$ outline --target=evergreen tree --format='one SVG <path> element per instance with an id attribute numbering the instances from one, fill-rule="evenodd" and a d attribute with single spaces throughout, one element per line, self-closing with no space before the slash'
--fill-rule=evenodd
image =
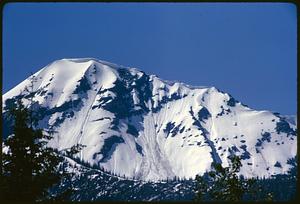
<path id="1" fill-rule="evenodd" d="M 202 177 L 198 175 L 196 175 L 196 200 L 198 201 L 202 201 L 206 200 L 208 191 L 209 191 L 208 184 L 203 178 L 204 177 Z"/>
<path id="2" fill-rule="evenodd" d="M 1 191 L 3 194 L 3 199 L 10 200 L 35 201 L 43 198 L 48 194 L 47 189 L 60 180 L 60 176 L 58 173 L 58 164 L 63 161 L 52 148 L 46 146 L 47 140 L 51 139 L 51 136 L 44 134 L 42 130 L 34 128 L 32 115 L 29 109 L 22 104 L 21 100 L 17 100 L 16 107 L 9 110 L 14 119 L 13 135 L 8 137 L 4 142 L 7 151 L 2 151 L 2 180 Z"/>
<path id="3" fill-rule="evenodd" d="M 37 128 L 38 120 L 38 111 L 33 111 L 33 99 L 34 94 L 33 90 L 34 76 L 31 79 L 31 91 L 28 96 L 30 101 L 29 108 L 25 107 L 20 98 L 8 106 L 6 110 L 13 119 L 13 134 L 4 140 L 2 146 L 4 148 L 2 152 L 1 195 L 2 200 L 13 201 L 39 201 L 52 199 L 49 189 L 59 183 L 64 179 L 70 180 L 70 176 L 74 176 L 64 170 L 64 155 L 70 156 L 79 152 L 83 146 L 81 145 L 77 145 L 65 150 L 64 152 L 59 152 L 52 148 L 47 146 L 48 141 L 52 138 L 53 131 L 50 130 L 47 135 L 42 129 Z M 73 190 L 71 188 L 66 192 L 62 192 L 58 198 L 62 199 Z M 59 171 L 61 166 L 64 171 Z"/>
<path id="4" fill-rule="evenodd" d="M 202 177 L 198 175 L 196 177 L 196 200 L 204 201 L 208 200 L 219 201 L 239 201 L 243 200 L 247 197 L 248 200 L 254 199 L 257 185 L 255 185 L 256 181 L 255 179 L 244 179 L 243 177 L 239 177 L 238 173 L 242 165 L 239 156 L 230 156 L 230 163 L 228 167 L 222 167 L 222 165 L 218 163 L 212 163 L 212 170 L 209 172 L 204 174 Z M 271 193 L 266 198 L 267 200 L 271 198 Z"/>

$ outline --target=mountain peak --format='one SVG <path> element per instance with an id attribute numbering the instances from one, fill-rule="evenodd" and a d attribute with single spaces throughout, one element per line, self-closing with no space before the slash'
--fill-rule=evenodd
<path id="1" fill-rule="evenodd" d="M 109 67 L 117 69 L 118 68 L 129 68 L 122 65 L 120 65 L 106 61 L 97 59 L 96 58 L 88 57 L 86 58 L 64 58 L 59 60 L 55 60 L 59 62 L 60 61 L 68 61 L 78 63 L 88 63 L 86 62 L 95 63 L 100 63 L 100 64 L 109 66 Z"/>
<path id="2" fill-rule="evenodd" d="M 53 62 L 34 74 L 36 80 L 34 84 L 33 99 L 36 109 L 41 113 L 40 128 L 54 128 L 56 132 L 53 139 L 48 144 L 57 149 L 64 149 L 76 144 L 82 144 L 87 146 L 76 156 L 81 160 L 101 167 L 112 172 L 144 180 L 157 180 L 175 176 L 182 177 L 193 177 L 197 174 L 201 174 L 210 169 L 212 162 L 220 162 L 224 166 L 228 165 L 228 158 L 232 153 L 241 157 L 243 166 L 239 173 L 247 177 L 267 177 L 275 174 L 286 173 L 292 166 L 288 161 L 296 156 L 297 147 L 296 125 L 292 122 L 293 118 L 289 118 L 267 111 L 255 111 L 245 106 L 230 95 L 213 87 L 190 86 L 180 82 L 172 82 L 161 79 L 154 75 L 149 75 L 135 68 L 128 68 L 108 62 L 91 58 L 79 58 L 75 59 L 64 59 Z M 25 105 L 29 105 L 29 93 L 24 91 L 25 87 L 30 85 L 29 77 L 3 96 L 3 108 L 15 102 L 18 97 L 22 99 Z M 11 125 L 4 108 L 5 137 L 11 134 Z"/>

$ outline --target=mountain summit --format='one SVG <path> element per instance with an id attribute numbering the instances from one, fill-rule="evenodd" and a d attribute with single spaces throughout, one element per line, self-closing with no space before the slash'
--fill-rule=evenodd
<path id="1" fill-rule="evenodd" d="M 293 165 L 293 161 L 297 152 L 296 124 L 294 120 L 268 111 L 256 111 L 242 104 L 230 95 L 219 90 L 214 87 L 193 87 L 182 83 L 165 81 L 153 75 L 148 75 L 138 69 L 123 67 L 107 62 L 89 58 L 81 59 L 64 59 L 55 61 L 34 74 L 33 94 L 34 108 L 40 112 L 39 127 L 44 128 L 52 128 L 56 131 L 49 145 L 60 150 L 78 144 L 87 145 L 77 156 L 82 160 L 115 173 L 142 180 L 156 180 L 175 177 L 188 178 L 209 170 L 212 162 L 219 162 L 224 166 L 228 166 L 228 157 L 233 154 L 241 156 L 242 162 L 241 174 L 247 177 L 269 177 L 275 174 L 286 173 Z M 25 105 L 29 104 L 29 93 L 25 92 L 25 87 L 30 87 L 30 77 L 3 95 L 4 138 L 11 134 L 11 122 L 5 108 L 15 103 L 18 98 L 22 98 Z"/>

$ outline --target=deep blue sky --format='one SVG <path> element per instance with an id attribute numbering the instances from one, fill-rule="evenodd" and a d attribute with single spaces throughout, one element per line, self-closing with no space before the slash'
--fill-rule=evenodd
<path id="1" fill-rule="evenodd" d="M 297 57 L 296 53 L 297 49 L 296 45 L 297 15 L 295 5 L 278 3 L 196 3 L 67 3 L 11 3 L 5 5 L 3 13 L 3 93 L 7 91 L 29 76 L 30 72 L 35 72 L 55 60 L 63 58 L 92 57 L 131 67 L 136 67 L 150 74 L 155 74 L 163 79 L 180 81 L 193 85 L 214 86 L 221 90 L 229 93 L 238 100 L 257 110 L 269 110 L 279 112 L 283 114 L 296 114 Z"/>

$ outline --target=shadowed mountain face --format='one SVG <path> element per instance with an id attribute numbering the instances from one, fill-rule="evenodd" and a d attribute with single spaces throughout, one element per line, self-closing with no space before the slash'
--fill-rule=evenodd
<path id="1" fill-rule="evenodd" d="M 28 105 L 30 96 L 33 96 L 33 107 L 39 114 L 39 126 L 43 128 L 53 128 L 56 132 L 49 145 L 60 150 L 79 143 L 87 146 L 77 155 L 80 159 L 92 165 L 98 165 L 112 172 L 144 180 L 154 180 L 178 177 L 193 177 L 197 174 L 201 174 L 210 169 L 211 162 L 220 162 L 224 166 L 228 166 L 228 156 L 235 154 L 241 156 L 243 166 L 240 173 L 247 177 L 262 176 L 268 177 L 274 174 L 286 173 L 292 166 L 288 161 L 296 156 L 297 148 L 296 123 L 293 118 L 266 111 L 255 111 L 242 104 L 231 96 L 213 87 L 192 87 L 182 83 L 165 81 L 153 75 L 148 75 L 143 72 L 133 68 L 126 68 L 110 63 L 94 59 L 64 59 L 53 62 L 33 75 L 35 80 L 32 94 L 25 92 L 25 87 L 30 85 L 29 77 L 3 96 L 4 137 L 10 135 L 13 122 L 6 111 L 8 107 L 13 106 L 18 98 L 22 98 L 23 102 Z"/>

